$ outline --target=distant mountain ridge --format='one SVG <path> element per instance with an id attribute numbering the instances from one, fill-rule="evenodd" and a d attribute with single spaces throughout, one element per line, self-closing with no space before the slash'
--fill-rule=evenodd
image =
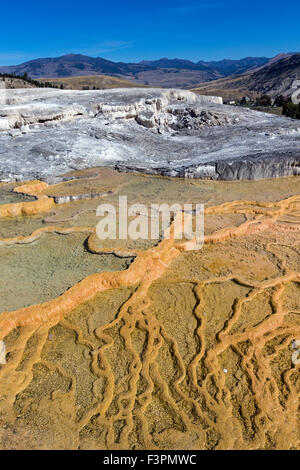
<path id="1" fill-rule="evenodd" d="M 175 59 L 162 58 L 158 60 L 135 63 L 114 62 L 100 57 L 95 58 L 79 54 L 68 54 L 63 56 L 55 58 L 42 58 L 33 60 L 14 66 L 6 66 L 0 67 L 0 73 L 15 73 L 22 76 L 25 73 L 32 78 L 62 78 L 89 75 L 112 75 L 131 80 L 141 84 L 160 86 L 176 86 L 185 87 L 202 82 L 206 82 L 237 73 L 244 73 L 250 69 L 262 66 L 267 63 L 270 59 L 266 57 L 249 57 L 238 60 L 225 60 L 207 62 L 203 61 L 195 62 L 188 60 L 175 58 Z"/>
<path id="2" fill-rule="evenodd" d="M 241 74 L 251 69 L 265 65 L 270 59 L 266 57 L 248 57 L 238 60 L 234 60 L 226 59 L 219 61 L 215 61 L 207 62 L 208 66 L 217 71 L 224 76 L 227 76 L 235 74 Z"/>
<path id="3" fill-rule="evenodd" d="M 178 59 L 172 59 L 164 58 L 154 61 L 142 61 L 141 64 L 143 64 L 160 68 L 176 68 L 181 69 L 204 70 L 213 70 L 214 72 L 218 72 L 221 76 L 226 76 L 237 73 L 238 74 L 243 73 L 248 70 L 254 67 L 258 67 L 263 65 L 267 63 L 270 59 L 266 57 L 247 57 L 242 59 L 236 60 L 226 59 L 218 61 L 199 61 L 196 63 L 188 60 Z"/>

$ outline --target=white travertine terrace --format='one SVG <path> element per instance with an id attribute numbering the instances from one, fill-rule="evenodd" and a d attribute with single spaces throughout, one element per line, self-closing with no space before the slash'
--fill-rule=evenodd
<path id="1" fill-rule="evenodd" d="M 54 181 L 60 175 L 70 170 L 96 166 L 114 166 L 124 171 L 139 171 L 148 173 L 197 178 L 228 179 L 250 179 L 299 174 L 300 126 L 298 121 L 246 109 L 222 105 L 222 98 L 197 95 L 187 90 L 139 88 L 96 91 L 86 91 L 43 89 L 1 90 L 0 109 L 0 181 L 39 178 Z"/>

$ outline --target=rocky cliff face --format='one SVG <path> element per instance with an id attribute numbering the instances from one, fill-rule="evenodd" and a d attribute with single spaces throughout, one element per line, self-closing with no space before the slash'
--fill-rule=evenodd
<path id="1" fill-rule="evenodd" d="M 51 181 L 66 171 L 95 166 L 115 166 L 121 170 L 195 178 L 227 179 L 255 179 L 298 174 L 300 154 L 300 131 L 299 122 L 250 110 L 223 106 L 221 98 L 200 96 L 188 91 L 172 89 L 123 89 L 100 91 L 73 91 L 45 89 L 3 90 L 0 105 L 0 180 L 44 178 Z"/>

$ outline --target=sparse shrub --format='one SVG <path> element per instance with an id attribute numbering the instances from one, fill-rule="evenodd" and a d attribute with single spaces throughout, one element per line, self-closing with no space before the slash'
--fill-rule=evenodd
<path id="1" fill-rule="evenodd" d="M 300 104 L 297 105 L 297 104 L 292 103 L 292 101 L 288 101 L 288 102 L 284 104 L 282 112 L 283 115 L 288 117 L 296 119 L 300 119 Z"/>
<path id="2" fill-rule="evenodd" d="M 286 101 L 284 97 L 282 96 L 284 95 L 280 95 L 275 98 L 274 105 L 278 107 L 282 107 L 285 103 Z"/>

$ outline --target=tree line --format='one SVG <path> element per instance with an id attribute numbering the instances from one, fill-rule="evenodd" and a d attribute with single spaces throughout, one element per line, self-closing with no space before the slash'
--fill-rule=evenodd
<path id="1" fill-rule="evenodd" d="M 0 73 L 0 78 L 4 81 L 7 79 L 19 79 L 24 81 L 36 87 L 41 88 L 58 88 L 60 87 L 50 82 L 41 82 L 37 80 L 35 80 L 29 77 L 27 73 L 26 72 L 22 75 L 18 75 L 14 73 Z M 63 85 L 61 84 L 60 88 L 63 88 Z"/>
<path id="2" fill-rule="evenodd" d="M 241 106 L 260 107 L 269 107 L 282 108 L 282 115 L 295 119 L 300 119 L 300 104 L 295 104 L 292 102 L 290 97 L 284 97 L 282 94 L 273 99 L 267 94 L 264 94 L 254 99 L 250 99 L 246 97 L 241 98 L 239 101 L 236 101 L 236 104 Z"/>
<path id="3" fill-rule="evenodd" d="M 276 97 L 274 102 L 275 106 L 278 106 L 282 107 L 282 114 L 285 116 L 290 117 L 296 119 L 300 119 L 300 103 L 298 104 L 294 104 L 291 100 L 291 98 L 286 98 L 281 95 L 277 96 L 279 97 Z"/>

